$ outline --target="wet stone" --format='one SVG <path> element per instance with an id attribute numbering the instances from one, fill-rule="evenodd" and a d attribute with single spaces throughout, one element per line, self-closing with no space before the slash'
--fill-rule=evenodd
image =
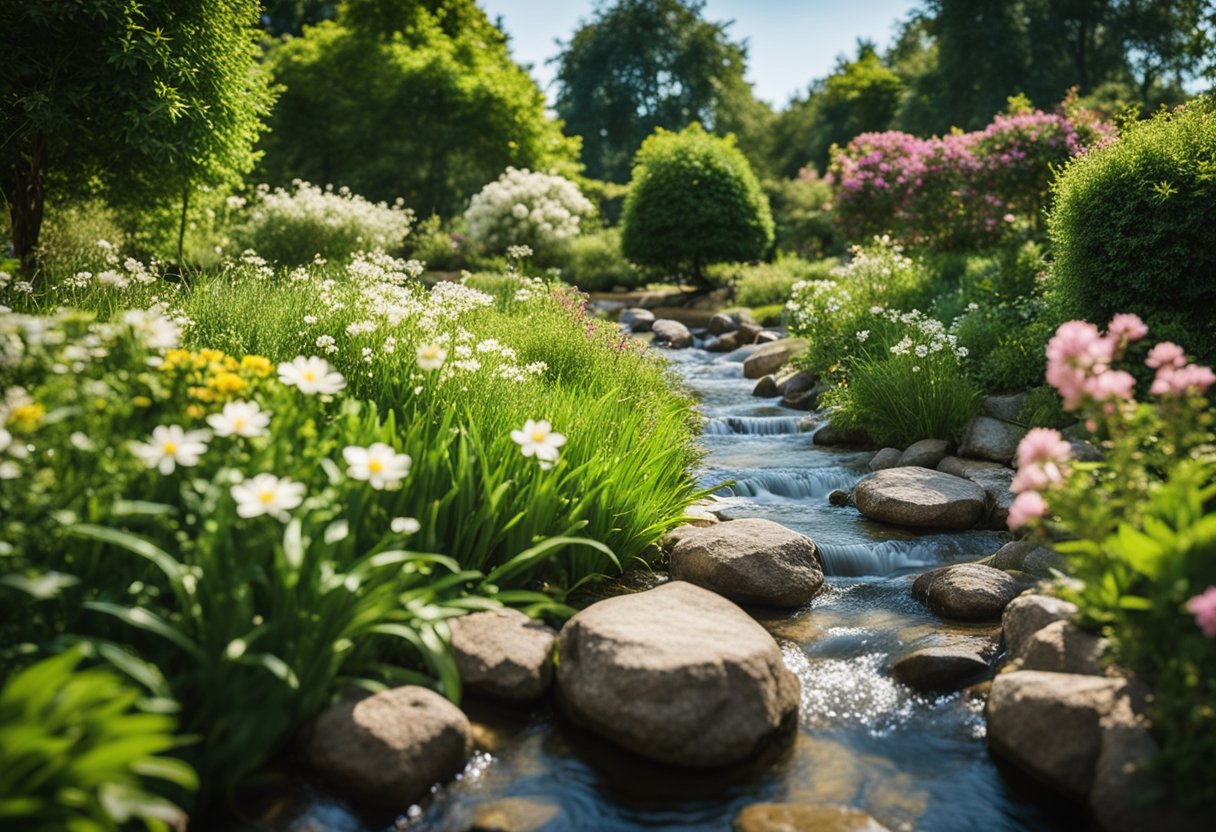
<path id="1" fill-rule="evenodd" d="M 916 650 L 902 657 L 893 663 L 892 672 L 896 679 L 921 692 L 951 692 L 967 686 L 989 671 L 989 663 L 983 654 L 985 645 L 974 641 L 927 647 Z"/>
<path id="2" fill-rule="evenodd" d="M 550 803 L 519 797 L 508 797 L 480 805 L 475 809 L 472 825 L 468 828 L 468 832 L 546 832 L 550 830 L 556 832 L 562 826 L 559 822 L 560 807 Z"/>
<path id="3" fill-rule="evenodd" d="M 631 332 L 649 332 L 655 320 L 655 314 L 647 309 L 637 307 L 625 309 L 621 312 L 619 318 L 619 323 L 629 328 Z"/>
<path id="4" fill-rule="evenodd" d="M 1000 620 L 1002 611 L 1022 590 L 1022 586 L 1015 578 L 1000 570 L 974 563 L 966 563 L 935 569 L 923 574 L 913 584 L 913 595 L 937 614 L 947 618 L 968 621 Z"/>
<path id="5" fill-rule="evenodd" d="M 887 447 L 878 451 L 870 461 L 868 466 L 871 471 L 877 471 L 899 466 L 902 453 L 898 448 Z"/>
<path id="6" fill-rule="evenodd" d="M 771 374 L 764 376 L 758 380 L 753 390 L 752 395 L 757 397 L 768 398 L 773 398 L 780 395 L 777 386 L 776 377 Z"/>
<path id="7" fill-rule="evenodd" d="M 862 811 L 849 807 L 821 804 L 759 803 L 745 807 L 735 818 L 733 828 L 736 832 L 800 832 L 804 830 L 818 832 L 887 832 L 887 828 Z"/>

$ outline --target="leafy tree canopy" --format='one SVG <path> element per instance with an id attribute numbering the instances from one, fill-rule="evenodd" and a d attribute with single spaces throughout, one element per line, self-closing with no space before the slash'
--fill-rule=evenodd
<path id="1" fill-rule="evenodd" d="M 268 59 L 274 79 L 285 88 L 270 118 L 271 132 L 265 139 L 264 173 L 273 184 L 286 184 L 295 177 L 321 184 L 344 185 L 373 200 L 403 199 L 421 214 L 453 215 L 463 209 L 467 198 L 510 166 L 575 173 L 578 141 L 562 135 L 560 125 L 545 116 L 545 99 L 532 78 L 510 58 L 505 37 L 470 0 L 352 0 L 342 5 L 337 19 L 305 28 L 302 37 L 286 39 L 273 48 Z"/>
<path id="2" fill-rule="evenodd" d="M 746 48 L 728 39 L 727 24 L 704 21 L 701 0 L 621 0 L 614 5 L 598 9 L 592 21 L 579 27 L 558 58 L 556 109 L 570 133 L 583 137 L 583 159 L 590 177 L 618 182 L 627 181 L 632 157 L 644 139 L 660 127 L 677 130 L 697 121 L 719 135 L 734 131 L 752 159 L 759 160 L 771 111 L 753 97 L 745 78 Z"/>

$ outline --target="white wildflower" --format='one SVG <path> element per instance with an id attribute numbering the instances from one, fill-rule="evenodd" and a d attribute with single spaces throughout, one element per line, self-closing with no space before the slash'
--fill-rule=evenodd
<path id="1" fill-rule="evenodd" d="M 272 413 L 262 410 L 256 402 L 235 401 L 226 403 L 220 413 L 210 414 L 206 420 L 218 437 L 239 436 L 249 438 L 259 436 L 267 430 Z"/>
<path id="2" fill-rule="evenodd" d="M 279 381 L 284 384 L 297 387 L 301 392 L 310 395 L 319 393 L 328 395 L 337 393 L 345 387 L 346 382 L 343 376 L 324 359 L 316 356 L 309 357 L 299 356 L 291 361 L 278 364 Z"/>
<path id="3" fill-rule="evenodd" d="M 375 443 L 369 447 L 347 446 L 343 451 L 343 455 L 348 465 L 347 475 L 353 479 L 368 482 L 375 490 L 397 487 L 408 474 L 412 461 L 409 455 L 396 452 L 391 446 L 384 443 Z"/>
<path id="4" fill-rule="evenodd" d="M 143 461 L 148 468 L 155 468 L 163 475 L 171 475 L 177 466 L 190 467 L 197 465 L 201 456 L 206 452 L 209 435 L 206 431 L 185 431 L 178 425 L 156 426 L 148 442 L 133 441 L 130 445 L 132 452 Z"/>
<path id="5" fill-rule="evenodd" d="M 237 504 L 237 514 L 243 518 L 251 518 L 268 514 L 284 523 L 289 519 L 288 513 L 302 504 L 306 485 L 292 481 L 289 477 L 280 478 L 268 473 L 262 473 L 231 487 L 231 493 Z"/>

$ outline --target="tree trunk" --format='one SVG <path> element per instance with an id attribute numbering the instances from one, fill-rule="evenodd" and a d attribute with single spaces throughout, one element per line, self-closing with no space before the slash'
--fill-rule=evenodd
<path id="1" fill-rule="evenodd" d="M 19 260 L 21 274 L 28 279 L 32 278 L 37 268 L 37 248 L 44 215 L 44 193 L 43 178 L 46 160 L 46 135 L 40 132 L 35 134 L 29 155 L 20 163 L 9 170 L 8 193 L 13 242 L 16 256 Z"/>

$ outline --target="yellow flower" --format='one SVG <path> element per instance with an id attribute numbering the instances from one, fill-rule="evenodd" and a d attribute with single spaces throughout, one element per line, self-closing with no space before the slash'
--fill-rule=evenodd
<path id="1" fill-rule="evenodd" d="M 222 351 L 213 349 L 204 349 L 199 351 L 198 355 L 200 360 L 207 364 L 221 362 L 226 357 Z"/>
<path id="2" fill-rule="evenodd" d="M 229 355 L 224 355 L 222 363 L 223 369 L 230 372 L 233 372 L 237 370 L 239 365 L 236 359 Z"/>
<path id="3" fill-rule="evenodd" d="M 193 359 L 192 353 L 187 350 L 177 348 L 166 351 L 160 369 L 165 372 L 176 369 L 179 365 L 191 363 Z"/>
<path id="4" fill-rule="evenodd" d="M 136 396 L 132 398 L 132 403 L 134 406 L 143 408 L 150 407 L 152 403 L 151 399 L 145 396 Z M 98 402 L 99 409 L 104 409 L 105 404 L 104 401 L 99 399 Z"/>
<path id="5" fill-rule="evenodd" d="M 252 354 L 243 356 L 240 361 L 240 368 L 263 378 L 269 377 L 274 370 L 274 365 L 267 357 Z"/>
<path id="6" fill-rule="evenodd" d="M 246 388 L 247 382 L 241 377 L 233 372 L 225 371 L 221 371 L 209 378 L 206 383 L 208 387 L 222 394 L 229 395 L 241 392 Z"/>
<path id="7" fill-rule="evenodd" d="M 195 404 L 191 404 L 185 409 L 188 417 L 195 420 L 203 418 L 207 412 L 201 405 Z"/>
<path id="8" fill-rule="evenodd" d="M 46 413 L 45 408 L 40 404 L 34 403 L 20 405 L 14 408 L 9 415 L 8 423 L 24 431 L 32 431 L 41 423 Z"/>
<path id="9" fill-rule="evenodd" d="M 215 401 L 216 397 L 214 391 L 204 387 L 191 387 L 187 390 L 190 396 L 200 401 L 209 403 Z"/>

